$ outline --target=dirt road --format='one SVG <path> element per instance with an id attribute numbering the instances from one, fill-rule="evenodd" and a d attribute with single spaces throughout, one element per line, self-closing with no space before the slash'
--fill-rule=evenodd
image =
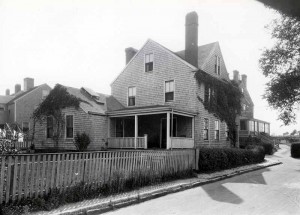
<path id="1" fill-rule="evenodd" d="M 290 147 L 282 145 L 280 150 L 273 155 L 268 157 L 284 162 L 283 164 L 252 172 L 221 181 L 209 184 L 203 186 L 155 199 L 139 204 L 131 206 L 107 213 L 110 215 L 124 215 L 128 214 L 137 215 L 163 215 L 170 214 L 174 215 L 189 214 L 207 214 L 211 215 L 216 214 L 251 214 L 255 215 L 262 214 L 284 214 L 300 214 L 300 159 L 294 159 L 290 157 Z"/>

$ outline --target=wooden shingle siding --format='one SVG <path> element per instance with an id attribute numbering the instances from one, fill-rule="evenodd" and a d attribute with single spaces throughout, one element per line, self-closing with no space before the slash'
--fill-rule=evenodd
<path id="1" fill-rule="evenodd" d="M 112 95 L 127 108 L 127 90 L 129 86 L 136 86 L 136 98 L 135 102 L 137 107 L 153 105 L 163 105 L 167 104 L 176 108 L 194 111 L 196 103 L 195 98 L 195 89 L 196 83 L 194 77 L 194 73 L 190 67 L 183 63 L 177 58 L 171 55 L 157 44 L 150 40 L 146 44 L 139 52 L 136 57 L 132 60 L 126 68 L 114 82 L 112 85 Z M 175 101 L 166 103 L 165 100 L 164 83 L 169 80 L 175 80 Z M 148 53 L 154 53 L 154 68 L 152 72 L 144 72 L 144 56 Z"/>
<path id="2" fill-rule="evenodd" d="M 131 86 L 136 86 L 136 98 L 135 102 L 137 107 L 153 105 L 169 105 L 181 109 L 198 113 L 195 117 L 195 142 L 197 147 L 204 144 L 209 145 L 218 145 L 223 146 L 227 145 L 225 133 L 225 123 L 220 121 L 220 137 L 219 141 L 214 140 L 214 121 L 218 119 L 212 114 L 208 113 L 203 104 L 198 100 L 197 95 L 204 99 L 204 84 L 199 85 L 194 76 L 194 70 L 153 41 L 149 40 L 125 69 L 112 84 L 112 95 L 127 108 L 127 88 Z M 210 58 L 205 65 L 204 70 L 216 77 L 229 80 L 229 76 L 226 69 L 219 45 L 217 45 L 210 54 Z M 169 80 L 174 80 L 175 84 L 175 91 L 174 102 L 165 102 L 164 82 Z M 152 72 L 144 72 L 144 56 L 149 53 L 154 53 L 154 68 Z M 203 118 L 208 118 L 210 123 L 209 134 L 209 141 L 203 141 Z M 221 59 L 221 75 L 219 76 L 214 73 L 215 61 L 215 57 L 217 54 Z M 114 131 L 112 128 L 111 132 L 112 136 Z"/>
<path id="3" fill-rule="evenodd" d="M 77 109 L 73 108 L 67 108 L 62 110 L 63 115 L 73 115 L 74 128 L 74 138 L 77 132 L 81 133 L 85 132 L 90 138 L 91 142 L 88 147 L 89 150 L 99 150 L 104 147 L 105 141 L 107 137 L 107 117 L 103 116 L 91 115 L 86 113 L 80 108 Z M 43 124 L 38 123 L 36 127 L 37 132 L 35 137 L 37 145 L 35 146 L 38 148 L 51 148 L 55 147 L 55 142 L 51 139 L 46 139 L 46 122 L 41 123 Z M 65 132 L 65 125 L 62 131 L 62 136 L 59 142 L 58 147 L 59 149 L 74 150 L 76 149 L 73 142 L 73 139 L 66 139 Z"/>

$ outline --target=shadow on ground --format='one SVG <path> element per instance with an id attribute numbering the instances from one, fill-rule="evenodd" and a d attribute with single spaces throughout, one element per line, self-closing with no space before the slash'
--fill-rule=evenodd
<path id="1" fill-rule="evenodd" d="M 267 168 L 257 171 L 256 171 L 249 173 L 250 174 L 252 174 L 250 178 L 247 173 L 241 177 L 232 178 L 225 180 L 220 184 L 216 183 L 209 185 L 205 186 L 207 185 L 202 186 L 202 188 L 210 197 L 211 198 L 216 201 L 229 203 L 234 204 L 241 204 L 243 201 L 243 199 L 233 192 L 224 186 L 224 184 L 228 183 L 228 180 L 230 180 L 230 183 L 242 183 L 261 184 L 265 185 L 267 184 L 264 178 L 263 173 L 270 171 L 272 171 L 268 168 Z"/>

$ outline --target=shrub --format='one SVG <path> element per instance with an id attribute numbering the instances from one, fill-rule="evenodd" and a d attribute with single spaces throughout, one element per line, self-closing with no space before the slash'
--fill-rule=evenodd
<path id="1" fill-rule="evenodd" d="M 291 156 L 294 158 L 300 158 L 300 143 L 292 143 L 291 146 Z"/>
<path id="2" fill-rule="evenodd" d="M 85 133 L 77 133 L 75 137 L 75 143 L 74 143 L 78 151 L 82 151 L 86 150 L 89 144 L 90 144 L 90 140 L 89 136 Z"/>
<path id="3" fill-rule="evenodd" d="M 221 148 L 200 148 L 199 155 L 199 171 L 207 172 L 221 170 L 249 164 L 256 163 L 264 161 L 265 156 L 263 147 L 251 145 L 248 149 L 243 149 Z"/>

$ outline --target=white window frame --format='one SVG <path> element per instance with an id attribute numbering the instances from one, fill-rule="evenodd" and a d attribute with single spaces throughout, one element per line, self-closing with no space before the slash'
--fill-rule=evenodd
<path id="1" fill-rule="evenodd" d="M 24 124 L 24 123 L 28 123 L 28 131 L 30 131 L 30 122 L 26 121 L 25 121 L 23 122 L 22 123 L 22 130 L 23 132 Z"/>
<path id="2" fill-rule="evenodd" d="M 203 118 L 203 128 L 202 133 L 204 142 L 205 141 L 209 141 L 210 137 L 209 132 L 210 128 L 209 130 L 210 122 L 209 118 Z M 208 123 L 207 128 L 207 139 L 204 139 L 204 130 L 206 130 L 205 125 L 205 121 L 206 119 Z"/>
<path id="3" fill-rule="evenodd" d="M 220 140 L 220 121 L 219 120 L 215 120 L 214 123 L 214 140 Z M 218 131 L 218 137 L 217 139 L 216 131 Z M 217 122 L 217 127 L 216 125 Z"/>
<path id="4" fill-rule="evenodd" d="M 165 103 L 174 102 L 175 100 L 175 79 L 171 80 L 165 80 L 164 83 L 164 101 Z M 168 82 L 172 82 L 173 80 L 173 100 L 167 101 L 166 100 L 166 92 L 167 94 L 166 89 L 166 83 Z"/>
<path id="5" fill-rule="evenodd" d="M 129 86 L 127 90 L 127 106 L 130 107 L 135 107 L 136 105 L 136 96 L 137 92 L 136 91 L 137 91 L 137 87 L 135 86 Z M 129 106 L 129 90 L 130 88 L 134 88 L 135 89 L 135 96 L 134 94 L 135 100 L 135 105 L 133 105 Z"/>
<path id="6" fill-rule="evenodd" d="M 215 74 L 219 75 L 220 77 L 221 73 L 221 60 L 220 56 L 216 55 L 215 56 L 215 64 L 214 64 L 216 68 L 215 69 Z"/>
<path id="7" fill-rule="evenodd" d="M 64 125 L 65 129 L 65 139 L 74 139 L 74 130 L 75 132 L 74 125 L 74 115 L 72 114 L 66 114 L 65 117 L 65 127 Z M 72 124 L 73 130 L 73 137 L 67 137 L 67 116 L 72 116 L 73 126 Z"/>
<path id="8" fill-rule="evenodd" d="M 52 139 L 54 132 L 54 120 L 53 116 L 47 116 L 46 119 L 46 128 L 45 133 L 46 139 Z M 52 126 L 52 131 L 53 129 L 52 133 L 52 137 L 48 137 L 48 124 L 47 120 L 48 122 L 47 118 L 50 117 L 52 118 L 52 123 L 53 121 Z"/>
<path id="9" fill-rule="evenodd" d="M 150 52 L 146 54 L 144 54 L 144 72 L 147 73 L 152 73 L 154 70 L 154 52 Z M 146 71 L 146 57 L 147 55 L 151 55 L 152 54 L 153 55 L 152 60 L 152 64 L 153 66 L 152 71 Z"/>

